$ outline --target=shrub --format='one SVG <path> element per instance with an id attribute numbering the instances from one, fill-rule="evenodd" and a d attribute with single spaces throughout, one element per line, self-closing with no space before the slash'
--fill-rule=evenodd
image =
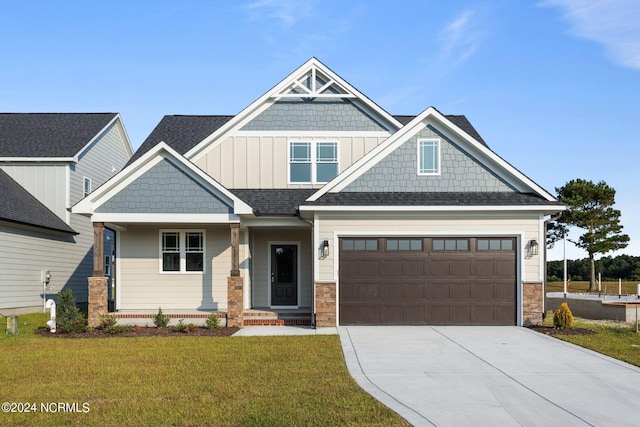
<path id="1" fill-rule="evenodd" d="M 569 329 L 572 327 L 573 319 L 573 315 L 566 302 L 563 302 L 559 307 L 554 313 L 553 322 L 555 328 L 560 329 Z"/>
<path id="2" fill-rule="evenodd" d="M 106 316 L 101 316 L 100 320 L 100 324 L 99 328 L 107 330 L 111 327 L 115 326 L 117 323 L 117 319 L 115 316 L 111 315 L 104 315 Z"/>
<path id="3" fill-rule="evenodd" d="M 211 313 L 206 320 L 205 325 L 206 328 L 211 329 L 219 329 L 221 328 L 219 316 L 215 313 Z"/>
<path id="4" fill-rule="evenodd" d="M 131 332 L 135 331 L 137 329 L 133 326 L 129 325 L 116 325 L 114 324 L 105 329 L 107 330 L 106 331 L 111 334 L 117 334 Z"/>
<path id="5" fill-rule="evenodd" d="M 67 288 L 57 294 L 58 300 L 56 321 L 58 332 L 62 333 L 81 332 L 87 331 L 87 320 L 76 306 L 76 302 L 71 289 Z"/>
<path id="6" fill-rule="evenodd" d="M 178 323 L 174 328 L 174 331 L 178 332 L 185 333 L 191 332 L 197 328 L 197 326 L 192 323 L 187 324 L 183 323 L 184 319 L 180 319 Z"/>
<path id="7" fill-rule="evenodd" d="M 159 307 L 158 311 L 153 317 L 153 322 L 156 327 L 166 327 L 171 319 L 168 316 L 164 315 L 160 307 Z"/>

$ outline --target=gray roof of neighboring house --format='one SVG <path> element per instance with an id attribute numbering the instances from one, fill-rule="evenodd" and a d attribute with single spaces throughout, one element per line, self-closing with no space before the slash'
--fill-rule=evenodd
<path id="1" fill-rule="evenodd" d="M 111 121 L 118 113 L 0 113 L 0 157 L 73 157 Z"/>
<path id="2" fill-rule="evenodd" d="M 0 169 L 0 191 L 3 195 L 0 198 L 0 220 L 29 225 L 72 234 L 77 234 L 73 229 L 15 181 L 10 176 Z"/>
<path id="3" fill-rule="evenodd" d="M 162 119 L 128 162 L 130 164 L 159 143 L 163 141 L 178 152 L 183 155 L 234 117 L 226 115 L 191 116 L 187 115 L 166 115 Z M 487 145 L 464 115 L 446 115 L 445 117 L 483 144 Z M 403 126 L 417 116 L 394 116 Z"/>

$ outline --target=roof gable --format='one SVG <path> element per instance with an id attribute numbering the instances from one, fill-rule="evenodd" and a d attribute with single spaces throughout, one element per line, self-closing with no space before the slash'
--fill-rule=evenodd
<path id="1" fill-rule="evenodd" d="M 461 150 L 478 165 L 515 191 L 525 193 L 535 193 L 550 201 L 556 200 L 553 196 L 501 158 L 484 144 L 474 138 L 434 108 L 429 107 L 393 135 L 323 187 L 307 200 L 311 202 L 316 201 L 325 194 L 348 191 L 348 187 L 390 155 L 409 140 L 417 136 L 427 128 L 437 132 L 439 137 L 449 142 L 455 141 L 457 148 Z M 378 191 L 372 188 L 361 188 L 360 191 Z M 424 188 L 415 188 L 414 191 L 432 191 Z M 412 168 L 414 174 L 417 166 L 415 162 Z M 478 189 L 468 188 L 470 192 Z M 391 168 L 390 172 L 398 172 Z M 488 192 L 496 189 L 487 189 Z"/>
<path id="2" fill-rule="evenodd" d="M 325 100 L 340 101 L 349 100 L 349 105 L 355 106 L 367 115 L 380 123 L 384 128 L 393 132 L 403 125 L 396 119 L 315 58 L 311 58 L 279 83 L 187 152 L 184 156 L 191 160 L 195 161 L 201 157 L 220 140 L 222 136 L 234 129 L 241 129 L 273 105 L 277 103 L 295 100 L 316 106 L 311 100 Z"/>
<path id="3" fill-rule="evenodd" d="M 40 158 L 60 158 L 71 159 L 78 155 L 89 143 L 118 117 L 117 113 L 0 113 L 0 158 L 19 158 L 23 159 Z"/>
<path id="4" fill-rule="evenodd" d="M 99 214 L 106 218 L 110 215 L 117 220 L 118 214 L 133 215 L 127 221 L 154 222 L 148 214 L 174 214 L 179 213 L 201 215 L 200 219 L 206 219 L 207 215 L 216 215 L 229 216 L 233 214 L 251 214 L 251 208 L 243 201 L 190 162 L 164 142 L 160 143 L 126 167 L 95 191 L 72 207 L 72 212 L 87 215 Z M 177 217 L 170 219 L 180 222 Z M 182 208 L 181 203 L 187 205 Z"/>

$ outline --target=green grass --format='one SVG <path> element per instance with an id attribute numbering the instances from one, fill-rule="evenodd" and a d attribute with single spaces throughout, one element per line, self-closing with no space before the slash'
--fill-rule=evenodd
<path id="1" fill-rule="evenodd" d="M 554 337 L 580 346 L 634 365 L 640 366 L 640 334 L 635 333 L 635 325 L 629 326 L 622 324 L 616 326 L 595 323 L 574 317 L 573 328 L 583 328 L 592 330 L 596 333 L 592 335 L 554 335 Z M 553 312 L 548 311 L 544 324 L 549 326 L 553 326 Z"/>
<path id="2" fill-rule="evenodd" d="M 19 315 L 20 332 L 18 336 L 6 336 L 4 318 L 0 322 L 0 369 L 2 381 L 2 402 L 36 402 L 37 413 L 0 413 L 0 425 L 36 425 L 40 426 L 75 425 L 192 425 L 239 426 L 407 425 L 404 420 L 359 388 L 346 369 L 338 336 L 243 337 L 192 337 L 188 336 L 144 338 L 72 339 L 48 338 L 34 335 L 32 331 L 46 323 L 47 314 Z M 51 402 L 77 403 L 80 409 L 88 403 L 89 413 L 42 413 L 40 405 Z"/>
<path id="3" fill-rule="evenodd" d="M 570 281 L 567 291 L 570 293 L 583 293 L 588 292 L 589 286 L 589 281 Z M 601 290 L 604 294 L 605 290 L 607 294 L 618 294 L 618 281 L 602 281 Z M 622 294 L 637 294 L 637 284 L 640 282 L 634 281 L 622 281 Z M 557 282 L 548 282 L 546 288 L 546 292 L 564 292 L 563 285 L 563 281 Z"/>

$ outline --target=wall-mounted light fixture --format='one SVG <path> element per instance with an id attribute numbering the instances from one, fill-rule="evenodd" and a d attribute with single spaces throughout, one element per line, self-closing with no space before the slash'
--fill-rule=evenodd
<path id="1" fill-rule="evenodd" d="M 322 244 L 322 254 L 325 258 L 329 256 L 329 242 L 328 240 L 324 240 Z"/>
<path id="2" fill-rule="evenodd" d="M 534 256 L 538 255 L 539 250 L 539 246 L 537 240 L 533 239 L 528 242 L 528 247 L 527 251 L 529 256 Z"/>

